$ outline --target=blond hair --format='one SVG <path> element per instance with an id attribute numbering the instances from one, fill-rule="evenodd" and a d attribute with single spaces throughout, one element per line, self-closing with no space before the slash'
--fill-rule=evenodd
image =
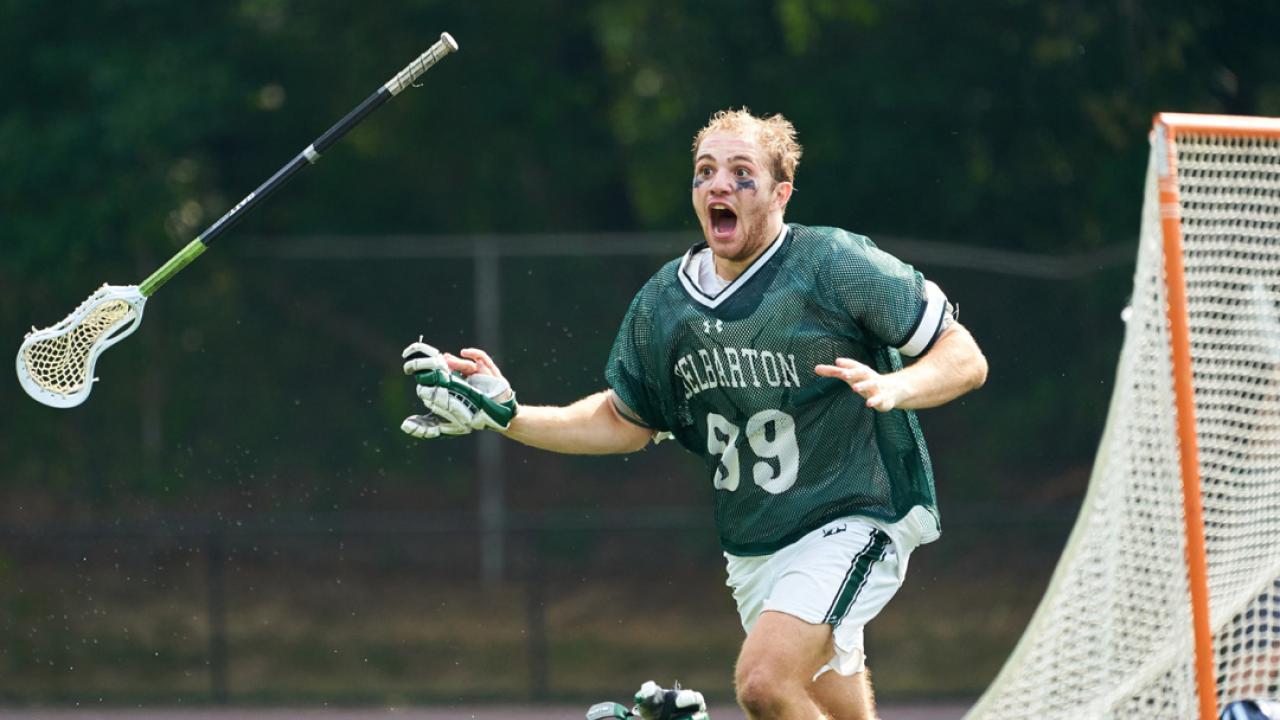
<path id="1" fill-rule="evenodd" d="M 703 139 L 712 132 L 728 131 L 752 138 L 764 150 L 769 171 L 776 182 L 794 182 L 795 174 L 803 150 L 796 139 L 796 131 L 792 123 L 780 114 L 763 117 L 754 116 L 747 107 L 735 110 L 720 110 L 713 114 L 705 127 L 700 130 L 694 138 L 693 149 L 695 156 Z"/>

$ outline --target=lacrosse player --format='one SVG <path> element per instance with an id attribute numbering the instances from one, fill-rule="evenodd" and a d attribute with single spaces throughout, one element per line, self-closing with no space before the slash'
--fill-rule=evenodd
<path id="1" fill-rule="evenodd" d="M 638 292 L 625 316 L 606 366 L 607 389 L 563 407 L 519 406 L 495 361 L 481 349 L 465 348 L 455 357 L 418 342 L 405 349 L 405 372 L 416 376 L 426 413 L 405 419 L 403 430 L 422 439 L 489 428 L 524 444 L 557 452 L 596 454 L 633 452 L 668 436 L 703 459 L 715 494 L 715 516 L 731 586 L 746 634 L 734 672 L 738 699 L 750 718 L 872 719 L 876 713 L 863 651 L 863 628 L 900 588 L 912 549 L 939 537 L 940 529 L 929 456 L 913 410 L 941 405 L 985 383 L 986 360 L 939 287 L 865 238 L 841 229 L 783 223 L 801 153 L 792 124 L 780 115 L 757 117 L 745 110 L 717 112 L 695 138 L 691 197 L 705 240 L 660 269 Z"/>

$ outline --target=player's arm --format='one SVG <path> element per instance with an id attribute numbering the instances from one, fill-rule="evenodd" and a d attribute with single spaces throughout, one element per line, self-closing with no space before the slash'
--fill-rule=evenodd
<path id="1" fill-rule="evenodd" d="M 881 374 L 870 367 L 849 358 L 836 358 L 834 365 L 816 365 L 815 372 L 821 376 L 839 378 L 865 399 L 868 407 L 884 412 L 894 409 L 921 409 L 939 406 L 984 385 L 988 368 L 985 357 L 970 333 L 957 321 L 951 321 L 941 332 L 930 348 L 912 364 L 897 372 Z"/>
<path id="2" fill-rule="evenodd" d="M 850 358 L 833 358 L 832 364 L 817 365 L 814 372 L 820 376 L 841 379 L 866 400 L 867 407 L 884 412 L 894 409 L 920 409 L 938 406 L 985 384 L 988 363 L 971 335 L 958 321 L 955 307 L 937 285 L 900 260 L 870 245 L 853 242 L 836 248 L 819 277 L 819 287 L 870 339 L 879 341 L 897 350 L 904 358 L 916 360 L 904 369 L 882 375 L 874 368 Z M 851 288 L 847 280 L 851 274 L 859 277 L 859 288 Z"/>
<path id="3" fill-rule="evenodd" d="M 632 452 L 643 448 L 654 434 L 652 430 L 621 415 L 625 411 L 609 389 L 593 394 L 566 406 L 517 406 L 513 392 L 493 359 L 482 349 L 468 348 L 455 355 L 438 351 L 420 342 L 405 348 L 405 371 L 417 379 L 419 396 L 428 410 L 428 414 L 410 417 L 402 427 L 409 434 L 423 438 L 464 434 L 474 429 L 496 430 L 521 443 L 542 449 L 571 454 L 608 454 Z"/>
<path id="4" fill-rule="evenodd" d="M 653 436 L 653 431 L 623 417 L 617 405 L 612 390 L 603 390 L 563 407 L 545 406 L 522 406 L 505 433 L 510 438 L 526 445 L 556 452 L 576 454 L 609 454 L 633 452 L 644 448 Z"/>

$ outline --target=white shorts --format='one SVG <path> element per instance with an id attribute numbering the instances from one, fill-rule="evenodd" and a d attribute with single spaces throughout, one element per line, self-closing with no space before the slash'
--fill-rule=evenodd
<path id="1" fill-rule="evenodd" d="M 835 652 L 830 661 L 815 672 L 814 679 L 829 669 L 843 675 L 855 675 L 865 668 L 863 627 L 879 613 L 901 586 L 910 552 L 901 552 L 887 533 L 876 524 L 863 518 L 851 517 L 830 522 L 771 555 L 759 556 L 736 556 L 725 553 L 728 575 L 727 585 L 732 589 L 744 629 L 749 633 L 762 611 L 780 611 L 810 624 L 828 624 L 832 626 Z"/>

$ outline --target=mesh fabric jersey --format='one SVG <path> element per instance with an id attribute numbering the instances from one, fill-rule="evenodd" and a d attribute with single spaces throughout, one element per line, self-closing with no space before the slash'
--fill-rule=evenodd
<path id="1" fill-rule="evenodd" d="M 848 356 L 887 374 L 903 367 L 899 349 L 920 336 L 929 302 L 925 279 L 916 270 L 880 250 L 867 238 L 834 228 L 812 228 L 794 225 L 731 284 L 712 297 L 703 293 L 689 277 L 692 260 L 706 245 L 701 243 L 657 272 L 634 298 L 617 336 L 606 369 L 606 378 L 620 401 L 650 428 L 671 433 L 683 447 L 703 458 L 715 492 L 716 523 L 724 550 L 742 556 L 773 552 L 832 519 L 856 514 L 892 523 L 920 505 L 937 515 L 931 465 L 918 422 L 913 411 L 874 412 L 844 381 L 816 376 L 814 366 Z M 938 328 L 926 329 L 926 340 L 936 337 Z"/>

